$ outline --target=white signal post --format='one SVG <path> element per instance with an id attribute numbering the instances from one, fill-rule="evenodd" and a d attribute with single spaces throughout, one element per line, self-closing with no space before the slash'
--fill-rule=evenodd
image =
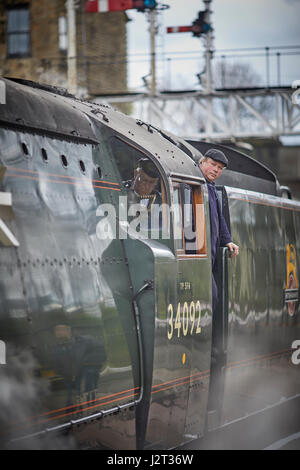
<path id="1" fill-rule="evenodd" d="M 205 47 L 206 69 L 206 90 L 209 95 L 213 91 L 212 80 L 212 73 L 211 62 L 213 50 L 212 49 L 212 28 L 205 34 Z M 213 125 L 212 116 L 213 112 L 212 103 L 212 97 L 208 95 L 207 104 L 207 118 L 205 126 L 207 134 L 211 134 L 213 130 Z M 210 5 L 213 0 L 204 0 L 205 8 L 207 12 L 206 15 L 206 22 L 211 25 L 210 18 Z"/>
<path id="2" fill-rule="evenodd" d="M 137 0 L 87 0 L 85 4 L 85 11 L 88 13 L 99 13 L 115 11 L 119 11 L 131 9 L 142 9 L 139 11 L 143 11 L 143 8 L 147 8 L 142 1 L 140 2 Z M 151 61 L 150 65 L 151 73 L 150 71 L 151 76 L 150 95 L 155 97 L 156 91 L 156 58 L 155 41 L 156 29 L 157 7 L 160 9 L 165 9 L 170 7 L 164 4 L 160 4 L 155 6 L 154 8 L 150 8 L 149 15 L 149 19 L 150 43 L 150 47 Z"/>
<path id="3" fill-rule="evenodd" d="M 201 37 L 205 36 L 205 48 L 206 76 L 206 82 L 205 87 L 208 94 L 212 91 L 212 72 L 211 68 L 212 46 L 212 29 L 211 28 L 204 32 L 200 31 Z M 167 28 L 167 33 L 181 33 L 188 32 L 199 33 L 197 30 L 197 26 L 196 21 L 192 25 L 188 26 L 176 26 Z M 211 12 L 209 8 L 212 0 L 203 0 L 205 5 L 205 22 L 209 25 L 211 24 L 210 17 Z"/>
<path id="4" fill-rule="evenodd" d="M 206 87 L 208 92 L 212 92 L 212 71 L 211 67 L 212 49 L 212 31 L 211 29 L 206 33 L 205 38 L 206 38 L 205 42 L 206 66 L 206 78 L 207 82 Z M 213 0 L 204 0 L 206 12 L 206 22 L 211 25 L 210 18 L 210 13 L 211 13 L 209 8 L 212 1 Z"/>
<path id="5" fill-rule="evenodd" d="M 213 51 L 212 48 L 212 30 L 211 26 L 208 30 L 200 33 L 204 35 L 205 39 L 205 61 L 206 65 L 205 70 L 205 76 L 206 80 L 205 87 L 205 91 L 207 94 L 207 110 L 206 129 L 206 133 L 210 134 L 213 128 L 212 123 L 212 97 L 209 95 L 212 93 L 213 89 L 212 75 L 211 60 Z M 167 33 L 195 32 L 197 32 L 197 23 L 195 26 L 194 22 L 192 26 L 167 27 Z M 210 5 L 213 0 L 203 0 L 205 5 L 205 23 L 211 25 L 210 16 Z"/>
<path id="6" fill-rule="evenodd" d="M 76 20 L 75 7 L 74 0 L 67 0 L 67 12 L 68 34 L 68 55 L 67 59 L 68 69 L 67 79 L 68 83 L 68 91 L 72 94 L 76 95 L 77 87 L 77 62 L 76 39 Z"/>
<path id="7" fill-rule="evenodd" d="M 151 96 L 155 96 L 156 92 L 156 55 L 155 46 L 156 24 L 156 12 L 155 10 L 151 10 L 149 14 L 150 30 L 150 41 L 151 63 Z"/>

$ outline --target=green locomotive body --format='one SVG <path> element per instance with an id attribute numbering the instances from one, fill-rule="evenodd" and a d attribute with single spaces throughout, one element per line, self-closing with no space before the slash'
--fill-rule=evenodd
<path id="1" fill-rule="evenodd" d="M 12 442 L 17 446 L 42 436 L 69 433 L 79 445 L 93 445 L 116 449 L 158 449 L 173 448 L 200 437 L 209 430 L 300 394 L 299 370 L 291 361 L 294 341 L 300 338 L 298 298 L 300 203 L 280 197 L 280 187 L 274 175 L 256 162 L 233 151 L 229 155 L 229 169 L 221 182 L 220 195 L 233 238 L 240 247 L 240 256 L 233 260 L 228 259 L 226 250 L 221 250 L 219 287 L 222 294 L 217 314 L 212 314 L 210 235 L 208 196 L 205 181 L 196 162 L 203 154 L 199 143 L 187 142 L 126 116 L 107 106 L 80 101 L 57 90 L 22 81 L 2 79 L 6 89 L 6 104 L 0 105 L 0 170 L 1 184 L 0 337 L 2 348 L 1 382 L 10 384 L 12 404 L 6 400 L 8 425 L 2 427 L 1 436 L 6 445 Z M 147 160 L 159 173 L 157 193 L 161 199 L 160 212 L 150 225 L 148 211 L 144 219 L 136 208 L 132 211 L 130 197 L 135 197 L 128 182 L 134 177 L 136 167 L 141 160 Z M 150 204 L 152 195 L 141 197 Z"/>

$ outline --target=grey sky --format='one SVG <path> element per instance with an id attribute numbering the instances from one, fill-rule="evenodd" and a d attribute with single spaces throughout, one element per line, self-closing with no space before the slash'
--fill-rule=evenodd
<path id="1" fill-rule="evenodd" d="M 211 6 L 212 12 L 212 22 L 214 29 L 214 47 L 217 51 L 223 49 L 258 47 L 266 47 L 300 45 L 300 0 L 213 0 Z M 191 33 L 171 34 L 164 34 L 156 41 L 164 45 L 158 48 L 158 52 L 162 51 L 171 53 L 167 62 L 158 61 L 158 74 L 164 78 L 163 86 L 184 87 L 192 87 L 197 86 L 196 74 L 203 68 L 204 64 L 201 53 L 203 49 L 203 40 L 193 37 Z M 204 9 L 204 4 L 202 0 L 163 0 L 171 7 L 161 15 L 162 31 L 168 26 L 177 26 L 190 25 L 197 16 L 197 12 Z M 130 10 L 127 15 L 133 20 L 128 25 L 129 54 L 149 52 L 149 35 L 146 15 Z M 300 78 L 300 55 L 281 57 L 281 78 L 286 83 Z M 149 73 L 149 64 L 140 56 L 129 56 L 130 60 L 136 59 L 129 68 L 130 86 L 139 88 L 142 84 L 141 76 Z M 264 78 L 265 72 L 265 57 L 259 59 L 244 59 L 251 61 L 254 67 Z M 276 79 L 275 57 L 270 59 L 272 79 Z M 174 51 L 184 53 L 186 58 L 182 60 L 175 59 Z M 187 52 L 195 51 L 194 55 Z"/>

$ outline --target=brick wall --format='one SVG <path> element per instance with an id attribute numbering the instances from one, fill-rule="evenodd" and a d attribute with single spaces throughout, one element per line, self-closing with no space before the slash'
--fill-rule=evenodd
<path id="1" fill-rule="evenodd" d="M 58 22 L 59 16 L 66 16 L 65 0 L 1 0 L 0 5 L 0 75 L 22 78 L 67 88 L 67 53 L 59 50 L 58 35 L 59 37 Z M 81 89 L 86 91 L 89 96 L 106 93 L 122 92 L 126 91 L 127 80 L 126 53 L 126 25 L 127 17 L 124 12 L 105 13 L 101 14 L 93 13 L 88 14 L 84 13 L 84 0 L 81 0 L 81 4 L 76 12 L 77 50 L 77 69 L 78 83 Z M 30 7 L 30 30 L 31 52 L 29 57 L 17 58 L 7 58 L 7 22 L 6 7 L 27 3 Z"/>

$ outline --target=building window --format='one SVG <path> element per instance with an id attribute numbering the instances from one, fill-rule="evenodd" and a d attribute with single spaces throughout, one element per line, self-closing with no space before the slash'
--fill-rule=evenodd
<path id="1" fill-rule="evenodd" d="M 59 43 L 59 50 L 62 51 L 67 51 L 68 47 L 68 39 L 67 24 L 67 20 L 65 16 L 60 16 L 58 20 Z"/>
<path id="2" fill-rule="evenodd" d="M 25 5 L 21 5 L 23 6 L 11 8 L 7 10 L 7 53 L 8 57 L 25 57 L 30 55 L 30 36 L 29 7 Z"/>

